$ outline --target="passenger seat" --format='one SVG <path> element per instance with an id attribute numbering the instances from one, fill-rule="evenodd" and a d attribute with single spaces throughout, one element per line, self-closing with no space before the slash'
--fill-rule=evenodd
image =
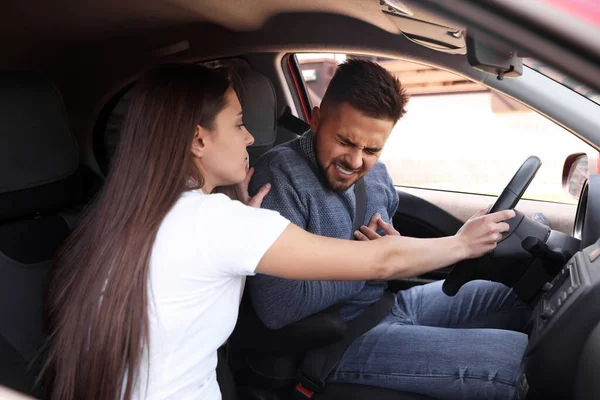
<path id="1" fill-rule="evenodd" d="M 271 82 L 262 74 L 256 70 L 251 68 L 245 68 L 237 70 L 241 86 L 239 92 L 241 104 L 243 109 L 244 123 L 247 129 L 254 137 L 254 144 L 248 148 L 250 166 L 252 167 L 260 156 L 271 148 L 275 142 L 276 134 L 277 121 L 275 112 L 276 108 L 276 98 L 274 89 Z"/>
<path id="2" fill-rule="evenodd" d="M 77 144 L 70 130 L 61 98 L 51 83 L 36 73 L 0 71 L 0 332 L 0 384 L 36 397 L 42 396 L 42 387 L 36 384 L 43 358 L 42 349 L 45 337 L 44 316 L 44 299 L 51 260 L 63 241 L 70 233 L 74 219 L 61 212 L 76 202 L 81 190 L 78 168 L 79 164 Z"/>
<path id="3" fill-rule="evenodd" d="M 277 101 L 275 91 L 269 79 L 259 72 L 251 68 L 237 70 L 241 84 L 240 99 L 243 107 L 244 121 L 247 129 L 255 138 L 254 144 L 248 148 L 251 168 L 259 157 L 274 146 L 294 139 L 309 130 L 310 126 L 305 122 L 293 115 L 288 106 L 278 120 L 276 113 Z"/>
<path id="4" fill-rule="evenodd" d="M 311 393 L 295 390 L 306 354 L 341 340 L 348 330 L 348 324 L 341 319 L 335 307 L 313 315 L 279 330 L 269 330 L 260 320 L 254 311 L 250 296 L 244 294 L 236 327 L 228 341 L 226 349 L 221 349 L 220 358 L 221 373 L 218 377 L 224 400 L 286 400 L 292 398 L 313 398 L 328 400 L 346 400 L 372 398 L 386 400 L 423 400 L 431 398 L 417 394 L 358 384 L 330 383 L 322 393 Z M 265 152 L 274 145 L 296 138 L 311 129 L 308 124 L 292 115 L 288 108 L 280 118 L 276 119 L 276 100 L 274 90 L 269 80 L 255 69 L 238 70 L 242 83 L 241 99 L 246 127 L 256 140 L 249 149 L 251 165 Z M 232 393 L 231 388 L 235 379 L 237 393 Z M 324 363 L 325 359 L 321 357 L 320 361 Z"/>

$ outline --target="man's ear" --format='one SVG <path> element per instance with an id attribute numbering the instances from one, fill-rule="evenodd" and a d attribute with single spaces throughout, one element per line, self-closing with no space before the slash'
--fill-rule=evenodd
<path id="1" fill-rule="evenodd" d="M 208 136 L 209 131 L 199 125 L 198 125 L 195 132 L 191 147 L 192 152 L 197 158 L 201 158 L 203 156 L 206 149 L 206 140 Z"/>
<path id="2" fill-rule="evenodd" d="M 310 123 L 311 130 L 315 133 L 318 131 L 318 127 L 321 119 L 321 111 L 319 107 L 315 106 L 312 110 L 311 118 Z"/>

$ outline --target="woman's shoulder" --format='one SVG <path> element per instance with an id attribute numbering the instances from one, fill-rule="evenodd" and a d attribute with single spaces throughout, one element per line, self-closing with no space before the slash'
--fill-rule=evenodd
<path id="1" fill-rule="evenodd" d="M 167 215 L 162 224 L 162 229 L 168 231 L 182 230 L 187 231 L 204 231 L 209 227 L 209 229 L 229 229 L 233 226 L 239 227 L 243 225 L 254 226 L 258 223 L 281 225 L 281 221 L 288 222 L 278 212 L 266 209 L 250 207 L 236 200 L 231 200 L 228 196 L 219 193 L 213 194 L 206 194 L 195 192 L 185 192 Z"/>
<path id="2" fill-rule="evenodd" d="M 200 236 L 204 237 L 204 234 L 212 229 L 217 229 L 215 225 L 232 224 L 235 217 L 237 215 L 235 202 L 225 195 L 221 194 L 207 194 L 197 191 L 188 191 L 183 193 L 174 205 L 168 212 L 161 223 L 159 231 L 159 237 L 169 237 L 168 241 L 179 240 L 190 235 L 196 237 Z"/>
<path id="3" fill-rule="evenodd" d="M 180 218 L 191 222 L 197 218 L 204 220 L 213 220 L 217 219 L 225 222 L 231 218 L 239 218 L 249 214 L 259 214 L 264 210 L 247 206 L 239 201 L 232 200 L 226 195 L 221 193 L 205 194 L 199 191 L 189 191 L 184 193 L 175 205 L 169 214 L 178 219 Z"/>
<path id="4" fill-rule="evenodd" d="M 159 229 L 159 237 L 170 243 L 176 242 L 189 243 L 190 237 L 193 242 L 201 241 L 221 246 L 223 237 L 229 238 L 228 243 L 243 243 L 253 239 L 253 233 L 263 230 L 267 232 L 274 231 L 278 233 L 290 222 L 275 211 L 247 206 L 220 193 L 212 194 L 206 194 L 191 191 L 184 193 L 172 209 L 168 212 Z M 269 236 L 265 234 L 258 236 Z"/>

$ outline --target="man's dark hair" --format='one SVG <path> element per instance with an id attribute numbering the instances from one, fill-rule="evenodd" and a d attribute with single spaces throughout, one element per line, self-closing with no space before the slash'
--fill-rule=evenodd
<path id="1" fill-rule="evenodd" d="M 339 65 L 330 83 L 322 100 L 321 108 L 346 102 L 369 117 L 390 120 L 396 122 L 406 113 L 405 106 L 408 101 L 408 97 L 398 78 L 376 63 L 364 60 L 352 59 Z"/>

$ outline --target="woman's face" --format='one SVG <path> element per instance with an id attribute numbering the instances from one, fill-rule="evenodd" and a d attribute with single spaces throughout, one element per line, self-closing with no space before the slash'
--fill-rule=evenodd
<path id="1" fill-rule="evenodd" d="M 215 118 L 214 129 L 209 130 L 199 126 L 197 129 L 192 151 L 196 157 L 198 166 L 204 178 L 203 192 L 210 193 L 217 186 L 231 185 L 243 181 L 249 168 L 249 162 L 247 149 L 254 141 L 253 137 L 244 126 L 242 120 L 242 107 L 234 90 L 230 88 L 225 95 L 225 106 Z"/>

